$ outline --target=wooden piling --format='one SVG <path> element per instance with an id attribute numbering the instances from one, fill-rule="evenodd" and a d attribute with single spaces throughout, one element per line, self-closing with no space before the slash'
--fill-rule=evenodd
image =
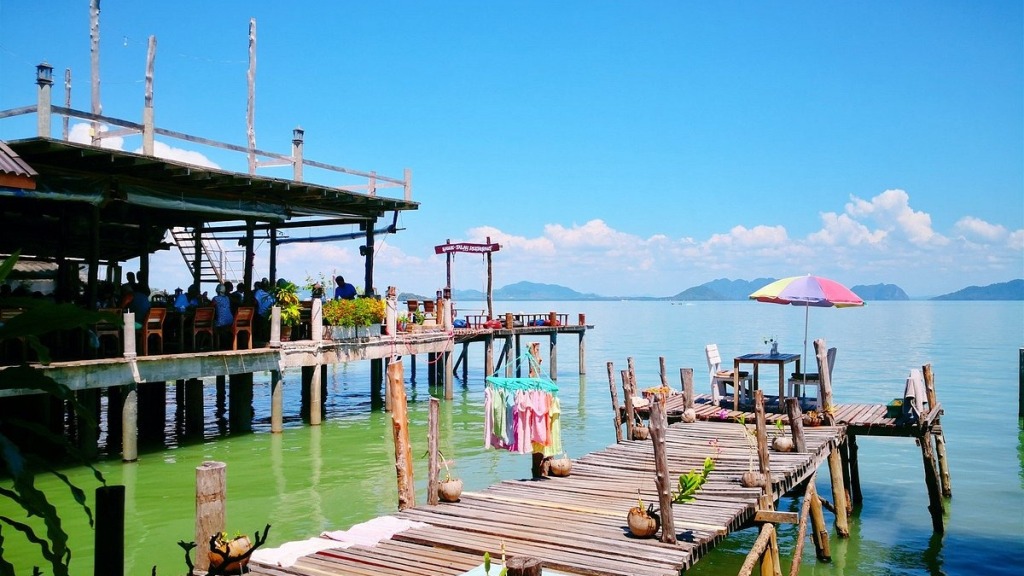
<path id="1" fill-rule="evenodd" d="M 549 358 L 548 375 L 550 379 L 557 380 L 557 332 L 551 332 L 549 339 Z M 553 312 L 550 314 L 554 315 L 557 313 Z"/>
<path id="2" fill-rule="evenodd" d="M 409 435 L 409 428 L 403 369 L 401 363 L 395 362 L 388 367 L 389 393 L 392 398 L 392 423 L 395 448 L 396 470 L 398 489 L 398 509 L 402 510 L 415 506 L 415 486 L 413 478 L 412 450 Z"/>
<path id="3" fill-rule="evenodd" d="M 528 374 L 530 378 L 534 378 L 540 376 L 540 365 L 542 361 L 540 357 L 539 350 L 540 342 L 531 342 L 528 346 L 528 354 L 531 356 L 532 360 L 529 365 Z"/>
<path id="4" fill-rule="evenodd" d="M 676 544 L 676 535 L 672 510 L 672 500 L 671 491 L 673 486 L 669 474 L 665 436 L 668 424 L 663 404 L 664 400 L 661 395 L 657 395 L 651 399 L 650 410 L 650 433 L 653 445 L 657 486 L 661 519 L 661 542 L 669 544 Z"/>
<path id="5" fill-rule="evenodd" d="M 755 566 L 759 561 L 761 566 L 760 571 L 761 576 L 775 575 L 778 571 L 774 563 L 774 554 L 772 553 L 771 546 L 775 532 L 774 524 L 767 523 L 762 525 L 759 535 L 743 563 L 738 573 L 738 576 L 751 576 Z"/>
<path id="6" fill-rule="evenodd" d="M 833 500 L 835 504 L 835 526 L 837 534 L 840 538 L 848 538 L 850 534 L 849 531 L 847 509 L 848 511 L 845 487 L 843 483 L 843 478 L 842 465 L 838 447 L 833 447 L 830 452 L 828 459 Z"/>
<path id="7" fill-rule="evenodd" d="M 585 342 L 585 331 L 580 331 L 578 335 L 578 371 L 579 375 L 586 375 L 586 364 L 585 357 L 586 359 Z M 585 325 L 585 315 L 580 313 L 580 325 Z"/>
<path id="8" fill-rule="evenodd" d="M 627 369 L 620 372 L 622 382 L 622 386 L 624 394 L 624 398 L 626 422 L 626 438 L 629 440 L 635 440 L 635 435 L 634 431 L 635 427 L 635 411 L 633 403 L 633 396 L 629 377 Z"/>
<path id="9" fill-rule="evenodd" d="M 95 488 L 95 501 L 94 572 L 94 576 L 124 576 L 124 545 L 125 535 L 124 526 L 125 504 L 125 485 L 108 485 Z"/>
<path id="10" fill-rule="evenodd" d="M 205 571 L 209 569 L 209 545 L 212 536 L 225 530 L 226 490 L 226 464 L 222 462 L 207 461 L 196 468 L 195 565 L 196 571 Z"/>
<path id="11" fill-rule="evenodd" d="M 136 389 L 136 385 L 132 384 L 127 389 L 121 411 L 122 433 L 122 460 L 125 462 L 134 462 L 138 460 L 138 393 Z"/>
<path id="12" fill-rule="evenodd" d="M 774 496 L 770 470 L 770 463 L 767 442 L 767 436 L 766 417 L 763 391 L 759 389 L 755 393 L 755 413 L 759 470 L 763 478 L 762 491 L 762 496 L 759 503 L 759 508 L 763 510 L 774 510 Z"/>
<path id="13" fill-rule="evenodd" d="M 693 368 L 680 368 L 680 375 L 684 397 L 684 410 L 694 409 L 695 405 L 695 394 L 693 380 Z"/>
<path id="14" fill-rule="evenodd" d="M 99 425 L 100 421 L 100 389 L 86 389 L 74 392 L 77 399 L 83 410 L 88 412 L 90 419 L 78 418 L 77 437 L 77 445 L 82 454 L 90 458 L 95 458 L 98 453 Z"/>
<path id="15" fill-rule="evenodd" d="M 816 484 L 816 472 L 811 475 L 808 482 L 808 486 L 804 497 L 810 501 L 810 509 L 812 532 L 812 539 L 815 545 L 816 552 L 816 556 L 820 561 L 827 562 L 831 561 L 829 534 L 825 521 L 821 501 L 817 493 Z"/>
<path id="16" fill-rule="evenodd" d="M 810 499 L 809 495 L 813 493 L 809 482 L 802 499 L 798 525 L 798 531 L 793 553 L 793 560 L 791 565 L 790 576 L 798 576 L 799 574 L 803 550 L 805 543 L 810 511 Z M 813 474 L 811 480 L 813 483 Z"/>
<path id="17" fill-rule="evenodd" d="M 438 456 L 439 434 L 439 399 L 431 397 L 429 401 L 428 422 L 428 470 L 427 501 L 428 505 L 437 505 L 439 502 L 438 490 L 439 486 L 439 465 Z"/>
<path id="18" fill-rule="evenodd" d="M 613 362 L 606 362 L 609 386 L 613 412 L 613 421 L 615 428 L 616 443 L 621 443 L 623 439 L 622 430 L 622 424 L 619 405 L 616 388 Z"/>
<path id="19" fill-rule="evenodd" d="M 229 408 L 228 413 L 230 430 L 234 433 L 247 433 L 252 431 L 253 411 L 252 403 L 253 397 L 253 377 L 251 373 L 233 374 L 229 375 L 229 393 L 228 398 Z"/>
<path id="20" fill-rule="evenodd" d="M 935 417 L 932 432 L 935 444 L 935 452 L 937 460 L 942 495 L 947 498 L 951 497 L 951 481 L 946 450 L 946 442 L 940 424 L 941 415 Z M 929 406 L 929 410 L 938 409 L 938 404 L 933 372 L 931 364 L 925 364 L 922 368 L 926 390 L 926 394 Z"/>
<path id="21" fill-rule="evenodd" d="M 807 452 L 802 419 L 802 414 L 798 398 L 786 398 L 786 404 L 787 412 L 791 429 L 791 434 L 794 444 L 794 450 L 798 453 L 803 453 Z"/>
<path id="22" fill-rule="evenodd" d="M 469 342 L 464 342 L 462 345 L 462 351 L 458 360 L 456 364 L 461 364 L 462 372 L 462 379 L 464 383 L 468 383 L 468 356 Z"/>
<path id="23" fill-rule="evenodd" d="M 860 505 L 863 501 L 863 497 L 861 489 L 859 473 L 858 452 L 858 447 L 855 434 L 848 434 L 847 440 L 849 457 L 849 468 L 851 484 L 851 499 L 853 504 Z"/>
<path id="24" fill-rule="evenodd" d="M 202 436 L 204 429 L 204 420 L 205 414 L 204 409 L 203 386 L 203 381 L 197 377 L 186 380 L 184 385 L 185 431 L 186 435 L 191 436 Z"/>
<path id="25" fill-rule="evenodd" d="M 494 373 L 495 369 L 494 360 L 494 339 L 493 334 L 489 333 L 485 336 L 484 343 L 485 348 L 484 359 L 484 367 L 485 377 L 490 376 Z"/>
<path id="26" fill-rule="evenodd" d="M 449 401 L 454 399 L 454 364 L 451 351 L 445 351 L 442 355 L 443 359 L 444 377 L 444 398 Z"/>
<path id="27" fill-rule="evenodd" d="M 844 491 L 846 503 L 847 514 L 852 514 L 853 510 L 851 492 L 850 458 L 849 457 L 849 445 L 848 440 L 839 445 L 840 460 L 842 470 Z"/>
<path id="28" fill-rule="evenodd" d="M 507 576 L 542 576 L 542 567 L 543 563 L 538 559 L 520 556 L 506 558 L 505 567 L 507 570 Z"/>
<path id="29" fill-rule="evenodd" d="M 666 365 L 666 361 L 664 356 L 659 356 L 659 372 L 661 384 L 662 388 L 669 388 Z"/>
<path id="30" fill-rule="evenodd" d="M 283 382 L 281 372 L 277 370 L 271 370 L 271 433 L 283 433 Z"/>
<path id="31" fill-rule="evenodd" d="M 918 439 L 921 448 L 925 479 L 929 500 L 928 510 L 931 516 L 934 532 L 938 534 L 944 533 L 943 516 L 944 508 L 940 493 L 940 488 L 933 447 L 928 430 L 924 430 Z"/>
<path id="32" fill-rule="evenodd" d="M 433 352 L 427 352 L 428 372 L 428 386 L 432 387 L 436 386 L 437 378 L 437 370 L 436 366 L 437 358 L 437 353 Z"/>

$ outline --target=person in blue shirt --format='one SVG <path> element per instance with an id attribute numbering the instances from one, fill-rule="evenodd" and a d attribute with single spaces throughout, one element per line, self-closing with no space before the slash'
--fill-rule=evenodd
<path id="1" fill-rule="evenodd" d="M 230 328 L 233 323 L 233 317 L 230 298 L 226 295 L 226 289 L 224 285 L 219 283 L 216 287 L 216 295 L 212 298 L 211 303 L 215 309 L 214 316 L 214 323 L 215 329 L 223 336 L 227 336 L 221 340 L 230 342 L 231 336 Z"/>
<path id="2" fill-rule="evenodd" d="M 334 292 L 334 299 L 355 299 L 357 295 L 355 287 L 351 284 L 345 282 L 343 276 L 339 275 L 335 279 L 337 285 Z"/>

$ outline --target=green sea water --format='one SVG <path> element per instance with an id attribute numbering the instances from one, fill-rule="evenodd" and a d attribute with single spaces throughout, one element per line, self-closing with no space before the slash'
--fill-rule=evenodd
<path id="1" fill-rule="evenodd" d="M 933 366 L 947 441 L 954 497 L 947 502 L 946 533 L 933 535 L 920 450 L 910 438 L 859 438 L 863 503 L 851 520 L 851 539 L 831 539 L 833 563 L 816 563 L 812 544 L 806 543 L 801 574 L 858 575 L 901 574 L 1017 574 L 1024 563 L 1024 442 L 1017 416 L 1019 355 L 1024 339 L 1024 302 L 933 302 L 874 302 L 861 309 L 810 309 L 809 338 L 822 338 L 839 349 L 833 376 L 836 401 L 882 403 L 901 394 L 908 371 L 929 362 Z M 250 533 L 272 523 L 269 546 L 306 538 L 396 511 L 397 497 L 389 414 L 371 408 L 368 363 L 352 363 L 328 368 L 327 418 L 321 427 L 306 426 L 299 417 L 299 370 L 285 372 L 286 432 L 269 434 L 269 375 L 256 374 L 254 433 L 231 436 L 217 418 L 212 382 L 206 386 L 206 431 L 204 441 L 186 443 L 175 434 L 173 386 L 169 387 L 167 441 L 143 450 L 137 463 L 122 464 L 116 454 L 97 465 L 110 483 L 126 485 L 126 575 L 183 574 L 186 568 L 177 541 L 194 539 L 195 467 L 208 460 L 227 463 L 227 530 Z M 750 302 L 695 303 L 641 302 L 496 302 L 499 311 L 584 313 L 595 328 L 585 335 L 587 376 L 578 376 L 577 337 L 563 335 L 558 342 L 558 380 L 562 405 L 563 443 L 573 457 L 614 444 L 605 362 L 614 362 L 616 372 L 634 357 L 641 387 L 658 384 L 658 357 L 665 356 L 672 385 L 678 387 L 678 368 L 693 367 L 698 392 L 707 390 L 703 345 L 716 341 L 724 357 L 764 350 L 763 337 L 775 336 L 784 352 L 803 352 L 804 310 Z M 468 379 L 457 374 L 455 400 L 441 403 L 442 453 L 455 460 L 455 471 L 473 491 L 503 479 L 529 476 L 531 457 L 483 449 L 483 346 L 470 346 Z M 425 502 L 427 400 L 442 391 L 427 387 L 426 356 L 420 357 L 413 383 L 408 356 L 404 360 L 419 502 Z M 42 488 L 55 497 L 71 538 L 73 575 L 92 575 L 92 535 L 84 516 L 55 481 L 41 477 Z M 749 529 L 731 537 L 688 573 L 704 575 L 736 574 L 757 533 Z M 6 528 L 2 556 L 22 568 L 40 562 L 35 550 Z M 97 484 L 85 469 L 67 469 L 73 481 L 91 494 Z M 796 528 L 783 527 L 780 537 L 784 558 L 792 554 Z M 819 491 L 829 495 L 828 474 L 819 474 Z M 5 499 L 0 504 L 1 515 L 19 515 Z M 797 511 L 799 503 L 784 498 L 780 508 Z M 547 366 L 548 338 L 539 339 Z"/>

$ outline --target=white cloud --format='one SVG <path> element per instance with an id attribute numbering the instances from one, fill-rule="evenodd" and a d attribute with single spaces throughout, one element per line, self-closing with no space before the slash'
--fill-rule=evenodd
<path id="1" fill-rule="evenodd" d="M 823 225 L 822 229 L 808 236 L 808 242 L 832 246 L 843 245 L 857 246 L 865 244 L 870 245 L 878 245 L 885 240 L 887 233 L 882 230 L 871 231 L 867 226 L 854 220 L 849 214 L 838 215 L 833 212 L 820 214 Z"/>
<path id="2" fill-rule="evenodd" d="M 856 220 L 865 219 L 871 221 L 884 231 L 898 233 L 914 244 L 922 246 L 929 245 L 941 246 L 948 243 L 948 239 L 934 232 L 931 225 L 931 217 L 926 213 L 912 210 L 909 205 L 909 196 L 904 190 L 889 189 L 867 201 L 851 195 L 851 202 L 846 205 L 846 214 Z"/>
<path id="3" fill-rule="evenodd" d="M 154 144 L 154 156 L 169 160 L 176 161 L 198 166 L 213 168 L 219 168 L 218 165 L 201 153 L 194 151 L 174 147 L 155 139 Z M 92 125 L 88 123 L 75 123 L 70 128 L 68 138 L 70 142 L 91 144 L 93 132 Z M 118 137 L 103 138 L 100 142 L 100 147 L 116 150 L 124 150 L 124 137 Z M 100 124 L 100 133 L 109 130 L 108 126 Z M 140 146 L 131 152 L 138 154 L 142 154 L 142 148 Z"/>
<path id="4" fill-rule="evenodd" d="M 994 225 L 972 216 L 965 216 L 956 222 L 954 229 L 968 239 L 978 239 L 990 242 L 995 242 L 1006 238 L 1008 234 L 1006 228 L 1000 225 Z"/>

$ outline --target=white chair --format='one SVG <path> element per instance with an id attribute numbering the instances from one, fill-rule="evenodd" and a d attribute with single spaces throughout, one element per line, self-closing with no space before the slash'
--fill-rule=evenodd
<path id="1" fill-rule="evenodd" d="M 709 378 L 713 403 L 717 405 L 726 393 L 726 386 L 735 386 L 734 370 L 730 369 L 722 370 L 721 365 L 721 357 L 716 344 L 710 344 L 705 347 L 706 356 L 709 370 Z M 734 395 L 738 392 L 740 400 L 744 399 L 747 391 L 751 386 L 751 377 L 747 371 L 739 371 L 740 391 L 734 391 Z"/>
<path id="2" fill-rule="evenodd" d="M 823 394 L 820 373 L 793 373 L 791 377 L 788 381 L 787 397 L 797 397 L 798 394 L 801 398 L 806 398 L 806 389 L 809 387 L 814 387 L 816 391 L 815 404 L 816 410 L 820 411 L 824 408 L 823 403 Z M 830 376 L 830 383 L 837 351 L 837 348 L 833 347 L 828 349 L 827 354 L 828 372 Z"/>

